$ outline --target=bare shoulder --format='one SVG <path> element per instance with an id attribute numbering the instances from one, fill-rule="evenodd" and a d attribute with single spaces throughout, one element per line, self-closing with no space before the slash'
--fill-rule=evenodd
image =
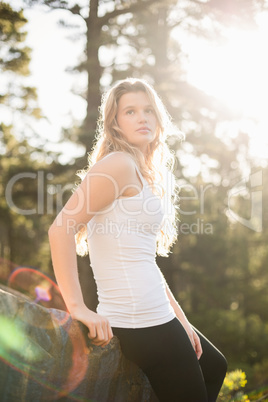
<path id="1" fill-rule="evenodd" d="M 131 155 L 129 155 L 125 152 L 114 152 L 107 155 L 93 165 L 87 174 L 87 178 L 91 181 L 97 181 L 99 186 L 104 190 L 101 191 L 108 191 L 109 184 L 113 186 L 112 187 L 117 189 L 116 193 L 116 197 L 120 194 L 125 194 L 125 188 L 130 186 L 132 184 L 136 186 L 138 185 L 136 173 L 136 165 L 134 160 Z"/>
<path id="2" fill-rule="evenodd" d="M 120 177 L 125 176 L 132 176 L 133 172 L 135 172 L 135 163 L 132 157 L 125 152 L 121 152 L 117 151 L 107 155 L 103 158 L 94 164 L 90 170 L 90 172 L 94 173 L 96 172 L 110 174 L 116 178 L 119 174 Z"/>

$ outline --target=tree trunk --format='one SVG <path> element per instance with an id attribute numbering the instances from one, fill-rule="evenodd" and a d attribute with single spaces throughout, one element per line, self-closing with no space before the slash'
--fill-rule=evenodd
<path id="1" fill-rule="evenodd" d="M 91 152 L 92 145 L 96 131 L 96 124 L 98 117 L 98 110 L 101 101 L 100 86 L 100 81 L 102 73 L 102 69 L 99 62 L 98 51 L 101 44 L 100 38 L 101 34 L 101 25 L 98 16 L 98 12 L 99 0 L 90 0 L 90 8 L 89 17 L 85 20 L 87 25 L 87 42 L 86 46 L 87 66 L 88 84 L 86 97 L 87 103 L 87 114 L 83 124 L 82 131 L 80 135 L 81 140 L 85 146 L 87 152 Z M 96 311 L 96 307 L 98 303 L 96 285 L 88 257 L 78 258 L 78 267 L 81 286 L 85 303 L 91 310 Z"/>
<path id="2" fill-rule="evenodd" d="M 87 43 L 86 47 L 87 61 L 88 87 L 86 96 L 87 104 L 87 115 L 84 122 L 82 136 L 83 143 L 84 143 L 88 152 L 90 151 L 96 130 L 96 122 L 98 118 L 98 109 L 100 105 L 101 99 L 100 89 L 99 89 L 102 72 L 102 68 L 99 61 L 98 52 L 101 42 L 101 25 L 98 16 L 98 12 L 99 0 L 90 0 L 90 10 L 89 17 L 85 20 L 87 25 Z"/>

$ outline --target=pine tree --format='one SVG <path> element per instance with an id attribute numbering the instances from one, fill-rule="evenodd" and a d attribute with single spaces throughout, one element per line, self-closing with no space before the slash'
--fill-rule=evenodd
<path id="1" fill-rule="evenodd" d="M 30 50 L 24 43 L 27 34 L 25 28 L 27 21 L 22 11 L 14 11 L 8 3 L 0 2 L 0 66 L 1 82 L 0 105 L 0 191 L 1 195 L 0 208 L 0 223 L 1 227 L 0 242 L 0 257 L 18 264 L 27 264 L 42 262 L 42 257 L 34 254 L 41 246 L 41 241 L 44 236 L 44 231 L 40 230 L 42 222 L 37 220 L 37 214 L 28 215 L 18 210 L 33 210 L 38 208 L 38 182 L 28 177 L 36 177 L 39 169 L 45 168 L 45 160 L 47 156 L 42 149 L 29 145 L 26 137 L 33 136 L 33 131 L 30 127 L 32 121 L 41 117 L 41 112 L 37 104 L 36 89 L 25 84 L 25 79 L 29 74 Z M 38 236 L 36 236 L 37 227 L 40 231 Z M 6 279 L 6 272 L 2 279 Z"/>

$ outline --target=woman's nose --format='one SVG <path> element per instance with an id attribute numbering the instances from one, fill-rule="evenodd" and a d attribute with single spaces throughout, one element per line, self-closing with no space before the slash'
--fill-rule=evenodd
<path id="1" fill-rule="evenodd" d="M 147 116 L 145 112 L 144 111 L 140 111 L 139 114 L 139 121 L 142 122 L 147 121 Z"/>

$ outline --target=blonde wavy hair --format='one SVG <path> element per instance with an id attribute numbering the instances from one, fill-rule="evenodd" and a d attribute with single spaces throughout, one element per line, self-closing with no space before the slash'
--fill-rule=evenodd
<path id="1" fill-rule="evenodd" d="M 178 194 L 175 178 L 172 172 L 173 170 L 175 159 L 174 153 L 170 150 L 166 142 L 167 136 L 174 135 L 183 137 L 180 131 L 173 125 L 170 117 L 157 93 L 145 80 L 141 79 L 128 78 L 120 81 L 110 89 L 107 93 L 103 95 L 97 127 L 97 132 L 92 151 L 88 156 L 88 165 L 86 169 L 78 171 L 77 174 L 82 180 L 93 165 L 111 152 L 119 151 L 128 153 L 135 161 L 141 173 L 146 180 L 151 183 L 155 191 L 164 199 L 166 212 L 163 225 L 157 237 L 157 254 L 163 256 L 168 256 L 171 247 L 177 238 L 177 223 L 178 217 L 176 205 Z M 117 123 L 117 116 L 118 102 L 123 95 L 130 92 L 139 92 L 142 91 L 147 95 L 154 112 L 157 120 L 157 126 L 155 139 L 148 146 L 146 156 L 136 147 L 126 140 Z M 76 250 L 78 255 L 83 256 L 88 254 L 87 235 L 86 226 L 76 234 Z"/>

